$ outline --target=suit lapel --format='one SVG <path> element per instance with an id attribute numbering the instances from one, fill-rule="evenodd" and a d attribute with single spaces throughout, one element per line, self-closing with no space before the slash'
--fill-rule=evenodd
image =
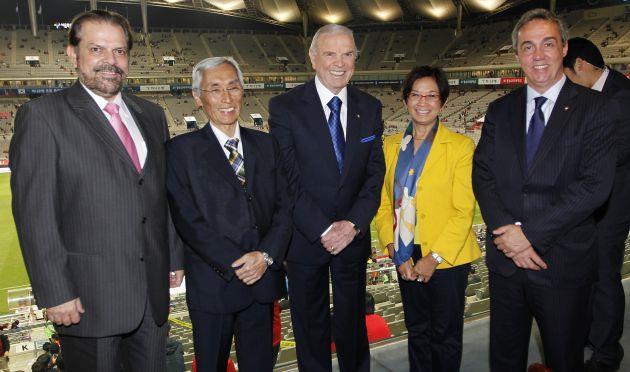
<path id="1" fill-rule="evenodd" d="M 426 173 L 428 170 L 440 162 L 441 159 L 445 156 L 447 147 L 446 143 L 450 142 L 447 131 L 440 123 L 438 129 L 425 163 L 423 169 L 422 174 Z"/>
<path id="2" fill-rule="evenodd" d="M 525 137 L 527 125 L 526 124 L 526 112 L 527 96 L 526 89 L 524 86 L 515 97 L 513 102 L 514 112 L 517 115 L 511 115 L 512 121 L 511 126 L 512 138 L 514 147 L 516 150 L 518 162 L 521 169 L 521 174 L 525 175 L 527 172 L 527 167 L 525 161 Z"/>
<path id="3" fill-rule="evenodd" d="M 341 182 L 343 183 L 351 167 L 353 156 L 356 151 L 354 150 L 359 142 L 361 120 L 359 106 L 359 102 L 352 87 L 348 85 L 347 90 L 347 111 L 346 134 L 345 138 L 346 142 L 343 165 L 342 171 Z M 333 155 L 334 153 L 334 147 L 333 149 Z"/>
<path id="4" fill-rule="evenodd" d="M 67 99 L 70 106 L 74 109 L 76 114 L 81 118 L 83 123 L 89 128 L 111 148 L 117 156 L 135 170 L 133 163 L 126 150 L 107 118 L 92 98 L 77 81 L 72 87 L 68 88 Z"/>
<path id="5" fill-rule="evenodd" d="M 567 79 L 559 94 L 549 119 L 547 123 L 531 166 L 529 170 L 530 175 L 532 171 L 546 154 L 557 142 L 557 138 L 560 134 L 569 117 L 570 117 L 574 109 L 571 101 L 576 92 L 574 85 Z"/>
<path id="6" fill-rule="evenodd" d="M 254 181 L 254 177 L 256 169 L 256 159 L 259 158 L 260 154 L 258 147 L 254 140 L 250 134 L 248 129 L 240 127 L 241 138 L 243 146 L 245 171 L 246 185 L 249 190 L 253 190 Z"/>
<path id="7" fill-rule="evenodd" d="M 226 181 L 237 189 L 241 189 L 242 187 L 238 179 L 223 150 L 223 144 L 220 144 L 213 132 L 210 126 L 209 122 L 202 130 L 208 139 L 209 143 L 204 152 L 204 158 L 209 164 L 209 169 L 214 171 L 224 177 Z M 247 176 L 247 163 L 245 171 Z"/>

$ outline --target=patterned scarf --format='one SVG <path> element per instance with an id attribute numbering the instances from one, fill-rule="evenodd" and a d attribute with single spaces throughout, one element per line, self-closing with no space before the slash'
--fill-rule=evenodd
<path id="1" fill-rule="evenodd" d="M 394 211 L 395 215 L 394 230 L 395 241 L 394 242 L 395 253 L 394 258 L 394 263 L 398 266 L 407 261 L 412 255 L 413 251 L 415 227 L 416 223 L 416 203 L 415 198 L 417 181 L 422 172 L 436 134 L 438 125 L 437 122 L 416 153 L 414 155 L 413 136 L 413 124 L 410 122 L 404 134 L 402 139 L 394 177 Z"/>

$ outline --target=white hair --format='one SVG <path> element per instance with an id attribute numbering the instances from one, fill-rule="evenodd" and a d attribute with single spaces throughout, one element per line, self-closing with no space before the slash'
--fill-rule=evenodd
<path id="1" fill-rule="evenodd" d="M 231 57 L 227 56 L 228 57 L 213 57 L 207 58 L 197 63 L 193 69 L 192 76 L 192 90 L 198 94 L 200 91 L 200 87 L 202 80 L 203 76 L 203 72 L 207 70 L 216 68 L 222 64 L 227 63 L 231 65 L 236 71 L 241 87 L 244 87 L 244 82 L 243 75 L 241 71 L 237 62 Z"/>
<path id="2" fill-rule="evenodd" d="M 326 34 L 331 34 L 348 35 L 352 38 L 354 43 L 353 31 L 349 28 L 345 26 L 337 24 L 327 24 L 327 25 L 320 27 L 316 32 L 312 39 L 311 44 L 309 49 L 314 55 L 317 51 L 316 46 L 317 46 L 317 42 L 320 36 Z"/>

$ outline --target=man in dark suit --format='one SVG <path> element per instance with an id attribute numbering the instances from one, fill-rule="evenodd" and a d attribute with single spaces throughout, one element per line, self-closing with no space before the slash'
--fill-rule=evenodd
<path id="1" fill-rule="evenodd" d="M 598 236 L 597 249 L 597 281 L 594 286 L 591 300 L 592 308 L 592 315 L 588 341 L 593 350 L 593 354 L 586 364 L 587 371 L 614 371 L 619 368 L 624 352 L 619 340 L 622 336 L 625 306 L 625 297 L 621 281 L 621 270 L 625 245 L 630 225 L 630 213 L 626 210 L 630 202 L 630 104 L 630 81 L 622 74 L 605 66 L 603 57 L 597 47 L 589 40 L 578 37 L 568 40 L 568 51 L 563 61 L 565 74 L 575 83 L 602 92 L 605 98 L 609 100 L 610 114 L 614 117 L 616 125 L 615 143 L 617 151 L 617 163 L 612 193 L 605 205 L 596 212 L 596 219 Z"/>
<path id="2" fill-rule="evenodd" d="M 21 248 L 38 305 L 47 308 L 47 317 L 56 324 L 62 342 L 66 371 L 119 371 L 122 362 L 132 371 L 156 371 L 165 369 L 166 324 L 169 304 L 169 270 L 171 286 L 178 286 L 182 278 L 182 247 L 170 219 L 165 185 L 166 171 L 163 147 L 168 135 L 164 112 L 159 106 L 121 91 L 128 69 L 132 32 L 126 19 L 115 13 L 97 10 L 80 14 L 74 19 L 70 31 L 67 52 L 80 77 L 72 87 L 23 104 L 15 117 L 15 130 L 10 149 L 12 175 L 13 211 Z"/>
<path id="3" fill-rule="evenodd" d="M 203 129 L 176 137 L 167 144 L 167 161 L 168 165 L 167 186 L 175 225 L 187 247 L 185 251 L 185 267 L 187 271 L 187 300 L 193 327 L 193 336 L 198 371 L 225 371 L 234 335 L 240 371 L 271 371 L 273 367 L 272 328 L 273 302 L 286 293 L 282 271 L 282 264 L 291 234 L 291 214 L 292 200 L 280 161 L 280 150 L 275 140 L 266 133 L 240 127 L 238 120 L 243 99 L 243 77 L 237 63 L 231 57 L 212 57 L 199 62 L 193 70 L 193 97 L 209 118 L 209 122 Z"/>
<path id="4" fill-rule="evenodd" d="M 489 281 L 491 296 L 490 341 L 490 361 L 492 371 L 525 371 L 532 319 L 536 319 L 541 333 L 546 363 L 554 372 L 583 370 L 583 345 L 587 335 L 588 303 L 596 265 L 596 232 L 594 211 L 605 202 L 610 192 L 614 173 L 613 122 L 607 118 L 604 99 L 600 94 L 570 82 L 563 73 L 562 60 L 567 50 L 567 28 L 558 17 L 545 9 L 534 9 L 524 14 L 515 26 L 512 36 L 514 50 L 529 84 L 491 103 L 488 109 L 481 138 L 474 157 L 473 187 L 489 232 L 486 243 L 486 262 L 490 272 Z"/>
<path id="5" fill-rule="evenodd" d="M 320 28 L 314 36 L 309 52 L 311 63 L 316 72 L 315 79 L 272 99 L 269 105 L 271 134 L 279 141 L 290 185 L 295 194 L 293 235 L 287 258 L 293 328 L 296 341 L 298 364 L 300 371 L 331 371 L 331 327 L 329 305 L 329 271 L 332 282 L 334 311 L 332 329 L 341 371 L 369 371 L 369 351 L 365 323 L 365 290 L 366 262 L 371 248 L 370 223 L 378 208 L 384 173 L 384 164 L 381 139 L 382 133 L 381 104 L 378 100 L 348 84 L 354 70 L 356 48 L 351 30 L 343 26 L 331 24 Z"/>

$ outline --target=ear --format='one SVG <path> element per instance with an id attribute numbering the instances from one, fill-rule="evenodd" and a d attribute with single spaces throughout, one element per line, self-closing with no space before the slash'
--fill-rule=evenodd
<path id="1" fill-rule="evenodd" d="M 67 45 L 66 49 L 66 53 L 68 56 L 71 62 L 74 65 L 75 69 L 78 65 L 78 63 L 76 49 L 74 46 L 68 45 Z"/>
<path id="2" fill-rule="evenodd" d="M 193 90 L 192 93 L 192 95 L 194 99 L 197 106 L 198 107 L 203 107 L 202 102 L 200 98 L 197 93 Z"/>
<path id="3" fill-rule="evenodd" d="M 314 52 L 309 48 L 309 50 L 308 52 L 311 63 L 313 69 L 316 70 L 316 62 L 315 64 L 316 57 L 316 53 Z"/>

